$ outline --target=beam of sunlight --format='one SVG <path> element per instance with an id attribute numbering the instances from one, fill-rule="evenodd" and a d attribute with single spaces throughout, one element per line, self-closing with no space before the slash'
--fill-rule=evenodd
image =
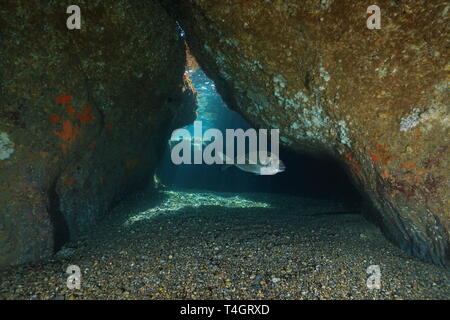
<path id="1" fill-rule="evenodd" d="M 263 202 L 254 201 L 243 198 L 239 196 L 226 197 L 219 193 L 211 192 L 197 192 L 175 191 L 162 191 L 165 198 L 161 204 L 157 206 L 141 212 L 127 219 L 124 226 L 129 226 L 139 221 L 151 219 L 158 215 L 180 213 L 184 208 L 191 207 L 197 208 L 203 206 L 216 206 L 230 208 L 270 208 L 270 204 Z"/>

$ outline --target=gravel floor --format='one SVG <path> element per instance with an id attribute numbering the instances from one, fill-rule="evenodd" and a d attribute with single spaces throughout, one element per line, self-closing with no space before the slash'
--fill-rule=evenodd
<path id="1" fill-rule="evenodd" d="M 68 244 L 52 259 L 39 264 L 22 266 L 0 271 L 0 299 L 449 299 L 450 271 L 408 256 L 388 242 L 377 229 L 352 210 L 338 203 L 274 194 L 234 194 L 193 191 L 166 191 L 152 197 L 143 193 L 123 201 L 110 215 L 76 241 Z M 70 264 L 79 266 L 82 274 L 80 290 L 68 290 L 66 269 Z M 381 289 L 369 290 L 366 285 L 367 276 L 366 270 L 369 265 L 379 265 L 381 270 Z"/>

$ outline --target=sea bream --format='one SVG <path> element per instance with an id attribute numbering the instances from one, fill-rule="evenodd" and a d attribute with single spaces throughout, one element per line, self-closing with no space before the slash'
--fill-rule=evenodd
<path id="1" fill-rule="evenodd" d="M 274 175 L 280 172 L 283 172 L 286 168 L 283 162 L 274 154 L 268 152 L 266 157 L 262 158 L 258 156 L 258 152 L 254 153 L 248 153 L 242 156 L 238 156 L 233 160 L 233 164 L 228 164 L 225 162 L 230 162 L 230 158 L 223 154 L 222 155 L 223 160 L 225 164 L 222 166 L 222 170 L 226 170 L 230 167 L 235 166 L 241 170 L 259 175 Z M 257 161 L 253 163 L 250 163 L 250 159 L 257 159 Z M 253 155 L 253 157 L 250 156 Z"/>

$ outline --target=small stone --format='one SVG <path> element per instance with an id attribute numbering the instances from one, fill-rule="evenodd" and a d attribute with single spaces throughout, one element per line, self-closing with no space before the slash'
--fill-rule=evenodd
<path id="1" fill-rule="evenodd" d="M 76 252 L 76 249 L 70 248 L 63 248 L 56 253 L 55 257 L 58 259 L 68 259 L 72 257 Z"/>

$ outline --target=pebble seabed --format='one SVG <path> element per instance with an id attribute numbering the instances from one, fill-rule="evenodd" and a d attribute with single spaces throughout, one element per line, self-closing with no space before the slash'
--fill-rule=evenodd
<path id="1" fill-rule="evenodd" d="M 124 200 L 106 217 L 90 230 L 86 230 L 77 240 L 69 243 L 51 259 L 37 264 L 28 264 L 0 271 L 0 299 L 445 299 L 449 299 L 450 272 L 444 268 L 420 261 L 409 256 L 387 241 L 378 229 L 352 210 L 339 203 L 331 201 L 272 194 L 250 193 L 235 194 L 180 190 L 176 191 L 166 190 L 152 196 L 145 192 Z M 81 289 L 68 289 L 66 269 L 70 265 L 78 265 L 81 271 Z M 369 265 L 379 265 L 381 273 L 381 289 L 368 289 L 367 280 L 370 275 L 366 272 Z"/>

